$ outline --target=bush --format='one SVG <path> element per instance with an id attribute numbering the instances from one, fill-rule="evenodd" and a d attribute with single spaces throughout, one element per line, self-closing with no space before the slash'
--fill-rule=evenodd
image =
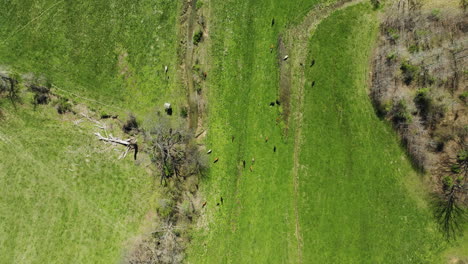
<path id="1" fill-rule="evenodd" d="M 467 163 L 468 161 L 468 152 L 467 150 L 463 150 L 457 154 L 457 162 L 461 164 Z"/>
<path id="2" fill-rule="evenodd" d="M 157 210 L 159 216 L 164 219 L 169 218 L 174 212 L 174 201 L 171 199 L 160 199 L 158 203 Z"/>
<path id="3" fill-rule="evenodd" d="M 416 77 L 419 71 L 419 69 L 417 66 L 413 65 L 407 60 L 403 61 L 400 67 L 400 69 L 402 72 L 403 76 L 403 80 L 406 85 L 410 85 L 411 83 Z"/>
<path id="4" fill-rule="evenodd" d="M 139 130 L 139 126 L 135 116 L 132 114 L 130 114 L 128 119 L 125 123 L 122 128 L 125 133 L 129 134 L 134 133 L 138 133 Z"/>
<path id="5" fill-rule="evenodd" d="M 184 105 L 181 109 L 180 116 L 183 118 L 187 118 L 188 114 L 188 108 L 185 106 Z"/>
<path id="6" fill-rule="evenodd" d="M 197 10 L 201 8 L 203 6 L 203 2 L 199 0 L 196 2 L 196 8 Z"/>
<path id="7" fill-rule="evenodd" d="M 413 44 L 409 46 L 408 51 L 411 53 L 415 53 L 420 51 L 420 47 L 418 45 L 414 44 Z"/>
<path id="8" fill-rule="evenodd" d="M 409 122 L 412 119 L 407 106 L 406 102 L 402 99 L 394 103 L 390 113 L 392 121 L 396 125 Z"/>
<path id="9" fill-rule="evenodd" d="M 72 111 L 72 107 L 71 103 L 70 103 L 68 98 L 61 97 L 58 101 L 57 106 L 57 110 L 59 114 L 64 114 Z"/>
<path id="10" fill-rule="evenodd" d="M 388 62 L 394 61 L 397 57 L 396 53 L 394 52 L 390 53 L 386 56 L 386 58 Z"/>
<path id="11" fill-rule="evenodd" d="M 428 126 L 434 126 L 440 123 L 444 117 L 447 109 L 445 105 L 441 103 L 437 104 L 433 104 L 430 106 L 429 111 L 426 117 L 425 118 Z"/>
<path id="12" fill-rule="evenodd" d="M 428 18 L 431 20 L 435 21 L 439 21 L 440 19 L 441 13 L 439 9 L 435 9 L 431 11 L 431 13 Z"/>
<path id="13" fill-rule="evenodd" d="M 450 169 L 452 173 L 459 174 L 461 172 L 461 168 L 459 164 L 453 164 Z"/>
<path id="14" fill-rule="evenodd" d="M 445 176 L 442 181 L 443 185 L 443 187 L 445 190 L 449 190 L 453 185 L 453 179 L 449 176 Z"/>
<path id="15" fill-rule="evenodd" d="M 399 38 L 398 30 L 397 30 L 394 28 L 387 28 L 387 34 L 392 42 L 395 43 Z"/>
<path id="16" fill-rule="evenodd" d="M 33 104 L 35 105 L 44 104 L 48 104 L 49 102 L 49 96 L 46 94 L 35 94 L 33 100 Z"/>
<path id="17" fill-rule="evenodd" d="M 194 33 L 193 39 L 193 43 L 194 45 L 198 45 L 202 40 L 203 36 L 203 33 L 200 29 L 195 35 Z"/>
<path id="18" fill-rule="evenodd" d="M 468 96 L 468 91 L 467 91 L 463 92 L 463 93 L 459 95 L 459 99 L 465 103 L 466 105 Z"/>
<path id="19" fill-rule="evenodd" d="M 463 10 L 463 11 L 467 11 L 466 10 L 468 6 L 468 0 L 460 0 L 460 8 L 464 9 Z"/>
<path id="20" fill-rule="evenodd" d="M 381 4 L 380 0 L 371 0 L 371 3 L 374 9 L 378 9 L 379 8 Z"/>
<path id="21" fill-rule="evenodd" d="M 417 89 L 416 95 L 414 99 L 414 102 L 418 108 L 421 112 L 422 115 L 425 116 L 428 114 L 432 105 L 432 99 L 429 93 L 429 89 L 427 88 L 422 88 L 418 90 Z"/>

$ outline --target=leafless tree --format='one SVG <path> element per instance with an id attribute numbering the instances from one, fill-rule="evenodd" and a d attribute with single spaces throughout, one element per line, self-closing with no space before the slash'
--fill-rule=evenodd
<path id="1" fill-rule="evenodd" d="M 192 136 L 185 127 L 184 125 L 177 125 L 173 126 L 168 120 L 160 120 L 156 126 L 149 130 L 146 134 L 146 140 L 150 142 L 152 160 L 156 165 L 160 173 L 160 182 L 166 181 L 174 176 L 177 177 L 187 177 L 196 174 L 202 174 L 206 164 L 200 154 L 197 147 L 191 144 L 190 139 Z"/>

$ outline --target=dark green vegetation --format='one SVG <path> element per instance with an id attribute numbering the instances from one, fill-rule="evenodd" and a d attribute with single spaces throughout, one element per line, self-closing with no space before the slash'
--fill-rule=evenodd
<path id="1" fill-rule="evenodd" d="M 94 140 L 89 128 L 94 126 L 85 122 L 75 125 L 67 119 L 57 120 L 58 115 L 55 109 L 47 106 L 38 106 L 35 111 L 31 107 L 19 106 L 15 112 L 8 102 L 2 104 L 4 115 L 1 120 L 0 133 L 0 184 L 1 188 L 0 205 L 0 263 L 116 263 L 123 255 L 122 249 L 130 238 L 136 236 L 143 217 L 151 207 L 152 187 L 152 179 L 143 168 L 135 167 L 130 159 L 117 161 L 114 147 L 106 147 Z"/>
<path id="2" fill-rule="evenodd" d="M 336 12 L 320 24 L 311 39 L 309 60 L 315 59 L 314 67 L 307 67 L 304 99 L 303 124 L 296 124 L 294 118 L 289 125 L 288 134 L 284 134 L 283 122 L 274 122 L 283 109 L 269 108 L 268 103 L 277 97 L 276 56 L 268 53 L 269 44 L 276 41 L 277 32 L 268 25 L 269 17 L 254 15 L 253 10 L 276 10 L 277 6 L 264 6 L 258 2 L 248 5 L 237 2 L 230 5 L 230 10 L 240 14 L 239 19 L 248 23 L 215 20 L 216 29 L 212 30 L 214 63 L 220 71 L 212 81 L 214 86 L 223 88 L 210 90 L 210 108 L 208 146 L 220 161 L 212 167 L 204 192 L 208 199 L 207 214 L 202 221 L 205 225 L 196 235 L 188 256 L 193 263 L 220 263 L 234 261 L 240 263 L 274 263 L 283 262 L 298 263 L 417 263 L 434 261 L 441 244 L 429 210 L 405 184 L 408 178 L 416 177 L 389 126 L 377 118 L 367 95 L 367 74 L 371 50 L 377 31 L 377 21 L 370 5 L 362 4 Z M 294 178 L 294 131 L 302 127 L 303 131 L 299 144 L 297 182 Z M 213 4 L 214 18 L 223 17 L 224 4 Z M 216 207 L 221 196 L 225 203 Z M 246 169 L 241 165 L 244 159 L 247 164 Z M 274 19 L 281 22 L 281 16 Z M 272 152 L 275 145 L 278 152 Z"/>

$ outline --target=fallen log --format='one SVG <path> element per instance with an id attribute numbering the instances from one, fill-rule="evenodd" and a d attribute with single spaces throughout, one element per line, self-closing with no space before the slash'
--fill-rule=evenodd
<path id="1" fill-rule="evenodd" d="M 137 158 L 138 148 L 138 144 L 137 144 L 135 139 L 129 138 L 131 139 L 124 140 L 117 138 L 116 138 L 111 135 L 110 134 L 107 138 L 102 136 L 99 132 L 94 133 L 98 138 L 99 140 L 112 143 L 114 144 L 118 144 L 123 145 L 127 147 L 125 151 L 120 155 L 119 159 L 121 159 L 125 158 L 130 150 L 133 149 L 134 151 L 134 160 L 138 159 Z"/>
<path id="2" fill-rule="evenodd" d="M 117 138 L 112 137 L 112 135 L 111 135 L 107 138 L 102 136 L 99 132 L 96 132 L 95 134 L 98 138 L 100 140 L 107 142 L 119 144 L 126 146 L 128 146 L 132 145 L 131 140 L 131 139 L 124 140 Z"/>

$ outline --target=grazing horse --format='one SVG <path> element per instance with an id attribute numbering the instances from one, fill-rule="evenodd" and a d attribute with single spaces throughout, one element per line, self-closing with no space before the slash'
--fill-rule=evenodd
<path id="1" fill-rule="evenodd" d="M 216 158 L 213 163 L 217 163 L 219 160 L 219 158 Z"/>

